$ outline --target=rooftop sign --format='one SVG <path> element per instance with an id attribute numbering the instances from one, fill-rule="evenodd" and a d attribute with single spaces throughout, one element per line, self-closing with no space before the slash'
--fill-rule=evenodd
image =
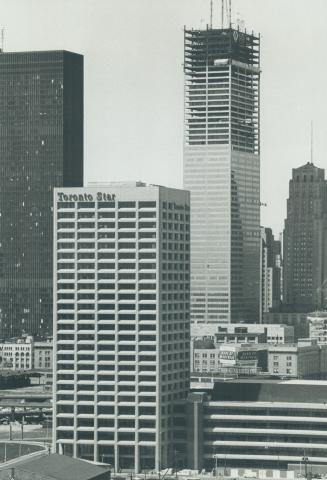
<path id="1" fill-rule="evenodd" d="M 117 195 L 113 194 L 105 193 L 101 192 L 97 192 L 96 195 L 95 195 L 88 193 L 68 194 L 61 192 L 57 192 L 58 200 L 60 202 L 77 202 L 77 201 L 81 202 L 85 201 L 92 202 L 96 200 L 99 201 L 115 201 Z"/>

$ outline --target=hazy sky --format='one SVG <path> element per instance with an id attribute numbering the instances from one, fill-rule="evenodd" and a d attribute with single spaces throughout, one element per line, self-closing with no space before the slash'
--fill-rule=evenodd
<path id="1" fill-rule="evenodd" d="M 209 0 L 0 0 L 1 23 L 5 28 L 4 50 L 9 51 L 63 49 L 75 51 L 85 55 L 85 181 L 141 180 L 176 187 L 182 187 L 183 99 L 183 26 L 204 27 L 209 21 Z M 269 205 L 262 208 L 262 225 L 273 227 L 276 234 L 281 230 L 286 210 L 286 200 L 291 169 L 310 161 L 310 121 L 314 121 L 314 161 L 318 166 L 326 168 L 327 136 L 327 0 L 233 0 L 233 20 L 240 14 L 247 28 L 261 34 L 261 60 L 262 72 L 261 95 L 261 200 Z M 220 1 L 213 0 L 216 25 L 219 26 Z"/>

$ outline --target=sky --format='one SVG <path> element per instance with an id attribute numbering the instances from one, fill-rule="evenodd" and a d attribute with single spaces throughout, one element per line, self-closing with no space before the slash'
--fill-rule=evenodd
<path id="1" fill-rule="evenodd" d="M 85 181 L 108 181 L 139 180 L 178 188 L 182 187 L 183 141 L 183 26 L 198 28 L 205 27 L 210 17 L 210 0 L 0 0 L 0 22 L 4 30 L 4 51 L 13 51 L 66 49 L 85 55 L 85 134 Z M 327 168 L 327 134 L 327 30 L 326 26 L 327 0 L 232 0 L 232 22 L 240 18 L 248 29 L 261 34 L 261 201 L 268 205 L 262 207 L 261 224 L 272 228 L 277 235 L 282 229 L 285 216 L 288 184 L 293 169 L 311 160 L 310 147 L 310 125 L 313 121 L 313 160 L 316 165 Z M 220 0 L 213 0 L 213 25 L 220 28 Z"/>

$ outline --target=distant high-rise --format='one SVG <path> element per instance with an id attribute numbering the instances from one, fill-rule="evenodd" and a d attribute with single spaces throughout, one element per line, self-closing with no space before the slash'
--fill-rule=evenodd
<path id="1" fill-rule="evenodd" d="M 325 179 L 325 171 L 308 162 L 306 165 L 292 170 L 292 178 L 289 183 L 289 198 L 287 202 L 287 217 L 285 221 L 284 236 L 283 297 L 283 301 L 289 309 L 295 312 L 309 312 L 316 309 L 323 309 L 326 305 L 327 273 L 327 183 Z"/>
<path id="2" fill-rule="evenodd" d="M 130 183 L 75 189 L 55 189 L 55 237 L 54 352 L 54 446 L 57 451 L 80 458 L 112 464 L 116 472 L 122 469 L 138 472 L 142 470 L 154 470 L 175 465 L 177 452 L 183 453 L 183 427 L 173 421 L 179 407 L 183 414 L 189 385 L 190 350 L 189 275 L 189 192 L 157 186 Z"/>
<path id="3" fill-rule="evenodd" d="M 231 28 L 221 29 L 208 28 L 204 30 L 185 30 L 185 57 L 184 61 L 185 81 L 184 183 L 184 187 L 191 191 L 191 316 L 193 324 L 212 324 L 213 328 L 220 323 L 243 321 L 253 322 L 258 320 L 260 307 L 260 176 L 259 99 L 260 65 L 259 56 L 260 40 L 257 36 Z"/>
<path id="4" fill-rule="evenodd" d="M 52 331 L 52 263 L 53 221 L 52 216 L 53 186 L 81 186 L 83 182 L 83 56 L 65 51 L 41 51 L 5 53 L 0 53 L 0 261 L 0 337 L 8 337 L 26 332 L 30 334 L 46 334 Z"/>
<path id="5" fill-rule="evenodd" d="M 267 228 L 261 227 L 261 239 L 262 243 L 261 248 L 261 257 L 262 279 L 261 284 L 262 300 L 262 313 L 272 311 L 278 311 L 281 301 L 281 274 L 282 270 L 281 261 L 281 242 L 275 239 L 271 228 Z"/>

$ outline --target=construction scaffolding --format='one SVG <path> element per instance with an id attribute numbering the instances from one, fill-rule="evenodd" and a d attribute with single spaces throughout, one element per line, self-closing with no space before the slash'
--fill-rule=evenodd
<path id="1" fill-rule="evenodd" d="M 260 37 L 233 28 L 219 29 L 207 28 L 203 30 L 184 30 L 185 110 L 185 145 L 201 145 L 230 144 L 234 150 L 259 154 L 259 118 L 260 108 L 259 93 L 260 71 Z"/>

